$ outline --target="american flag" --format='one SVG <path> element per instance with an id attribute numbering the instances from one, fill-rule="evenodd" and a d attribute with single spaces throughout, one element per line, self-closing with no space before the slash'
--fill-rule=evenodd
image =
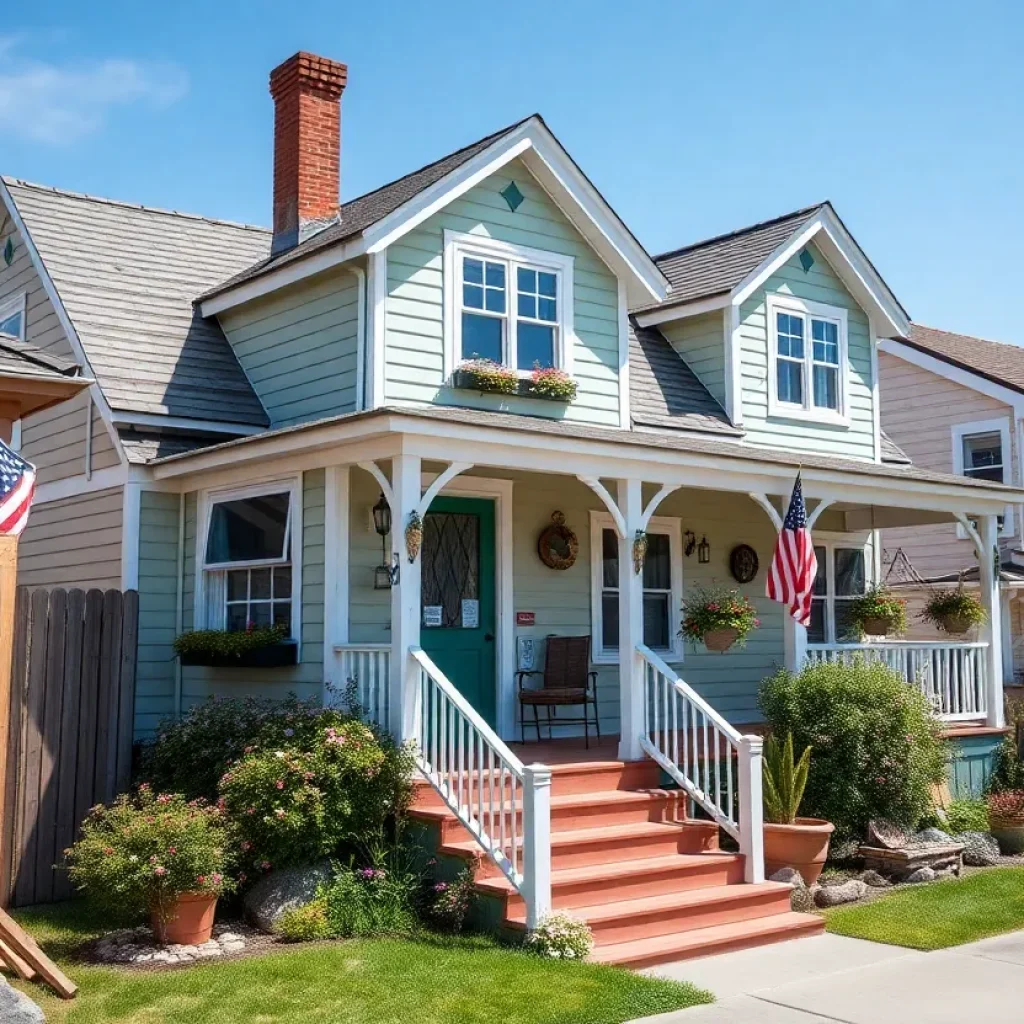
<path id="1" fill-rule="evenodd" d="M 0 535 L 20 535 L 26 525 L 35 489 L 35 468 L 0 440 Z"/>
<path id="2" fill-rule="evenodd" d="M 779 533 L 767 582 L 767 597 L 786 605 L 793 618 L 806 627 L 810 622 L 813 589 L 817 568 L 817 563 L 807 520 L 800 476 L 797 475 L 788 509 L 782 528 Z"/>

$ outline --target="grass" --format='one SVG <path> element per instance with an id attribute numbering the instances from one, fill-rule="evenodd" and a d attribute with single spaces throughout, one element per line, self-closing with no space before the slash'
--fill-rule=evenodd
<path id="1" fill-rule="evenodd" d="M 283 948 L 280 952 L 177 970 L 144 972 L 67 963 L 75 948 L 112 925 L 78 903 L 20 910 L 15 915 L 47 952 L 56 957 L 81 988 L 76 1000 L 67 1003 L 45 994 L 39 986 L 17 983 L 42 1005 L 50 1024 L 157 1024 L 190 1020 L 207 1024 L 389 1024 L 414 1020 L 421 1024 L 610 1024 L 712 1001 L 710 995 L 688 985 L 652 979 L 615 968 L 542 959 L 499 946 L 481 937 L 360 940 Z"/>
<path id="2" fill-rule="evenodd" d="M 1024 928 L 1024 868 L 1011 867 L 991 869 L 959 879 L 951 879 L 916 888 L 906 888 L 862 905 L 834 908 L 825 913 L 827 930 L 832 933 L 923 950 L 941 949 Z"/>

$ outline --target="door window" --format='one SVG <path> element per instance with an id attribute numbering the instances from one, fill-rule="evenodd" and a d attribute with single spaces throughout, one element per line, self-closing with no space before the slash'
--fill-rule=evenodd
<path id="1" fill-rule="evenodd" d="M 480 595 L 480 521 L 478 515 L 452 512 L 428 512 L 424 518 L 424 532 L 422 555 L 422 594 L 423 624 L 424 628 L 462 628 L 471 624 L 464 621 L 464 614 L 472 614 L 473 602 L 478 610 Z"/>

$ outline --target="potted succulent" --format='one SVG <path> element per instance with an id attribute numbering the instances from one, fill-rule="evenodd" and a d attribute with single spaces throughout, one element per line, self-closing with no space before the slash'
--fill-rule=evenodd
<path id="1" fill-rule="evenodd" d="M 907 629 L 906 610 L 906 600 L 895 596 L 885 584 L 873 584 L 863 595 L 849 602 L 851 622 L 860 630 L 862 635 L 875 636 L 902 635 Z"/>
<path id="2" fill-rule="evenodd" d="M 761 625 L 755 609 L 748 599 L 737 590 L 726 588 L 706 589 L 698 587 L 683 605 L 683 618 L 680 635 L 695 645 L 699 640 L 710 651 L 725 652 L 735 644 L 743 645 L 749 633 Z"/>
<path id="3" fill-rule="evenodd" d="M 991 793 L 987 800 L 987 810 L 990 831 L 997 840 L 1002 851 L 1008 854 L 1024 853 L 1024 790 L 1017 789 Z"/>
<path id="4" fill-rule="evenodd" d="M 187 802 L 181 795 L 157 794 L 144 784 L 134 799 L 122 794 L 112 805 L 94 807 L 84 821 L 79 840 L 65 853 L 72 882 L 94 901 L 122 914 L 125 910 L 149 915 L 155 937 L 162 943 L 199 944 L 210 940 L 218 897 L 231 887 L 226 875 L 226 824 L 221 810 L 202 801 Z"/>
<path id="5" fill-rule="evenodd" d="M 529 384 L 528 396 L 556 401 L 571 402 L 576 398 L 578 387 L 577 382 L 568 374 L 564 371 L 553 367 L 542 368 L 538 366 L 532 372 Z"/>
<path id="6" fill-rule="evenodd" d="M 457 366 L 452 375 L 451 386 L 455 388 L 478 391 L 483 393 L 516 394 L 519 389 L 519 376 L 515 370 L 489 359 L 476 358 L 463 361 Z"/>
<path id="7" fill-rule="evenodd" d="M 983 623 L 987 617 L 978 596 L 964 591 L 962 583 L 955 589 L 936 590 L 929 599 L 922 612 L 922 618 L 933 623 L 940 629 L 952 635 L 963 635 L 973 626 Z"/>
<path id="8" fill-rule="evenodd" d="M 792 733 L 781 744 L 775 736 L 769 736 L 765 743 L 763 759 L 764 856 L 766 874 L 770 875 L 785 867 L 791 867 L 799 871 L 807 886 L 814 884 L 820 875 L 827 856 L 834 825 L 823 819 L 797 817 L 809 774 L 811 747 L 806 747 L 799 760 L 795 762 Z"/>
<path id="9" fill-rule="evenodd" d="M 262 627 L 249 623 L 245 631 L 211 630 L 186 631 L 175 638 L 173 646 L 183 666 L 241 667 L 245 668 L 290 666 L 297 663 L 297 642 L 287 639 L 288 628 L 279 625 Z"/>

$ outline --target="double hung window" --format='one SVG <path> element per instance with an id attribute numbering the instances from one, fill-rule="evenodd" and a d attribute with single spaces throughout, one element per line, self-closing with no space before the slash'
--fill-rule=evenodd
<path id="1" fill-rule="evenodd" d="M 1012 484 L 1010 468 L 1012 464 L 1011 433 L 1010 421 L 1006 419 L 995 419 L 955 425 L 952 429 L 953 465 L 955 473 L 972 479 L 1000 484 Z M 1006 514 L 999 517 L 1000 532 L 1003 536 L 1014 535 L 1014 519 L 1012 506 L 1007 506 Z M 966 537 L 962 527 L 957 526 L 958 536 Z"/>
<path id="2" fill-rule="evenodd" d="M 814 546 L 818 566 L 812 599 L 811 623 L 808 628 L 808 643 L 833 643 L 856 642 L 859 638 L 851 622 L 850 607 L 853 600 L 865 593 L 867 584 L 865 552 L 864 548 L 829 544 Z"/>

